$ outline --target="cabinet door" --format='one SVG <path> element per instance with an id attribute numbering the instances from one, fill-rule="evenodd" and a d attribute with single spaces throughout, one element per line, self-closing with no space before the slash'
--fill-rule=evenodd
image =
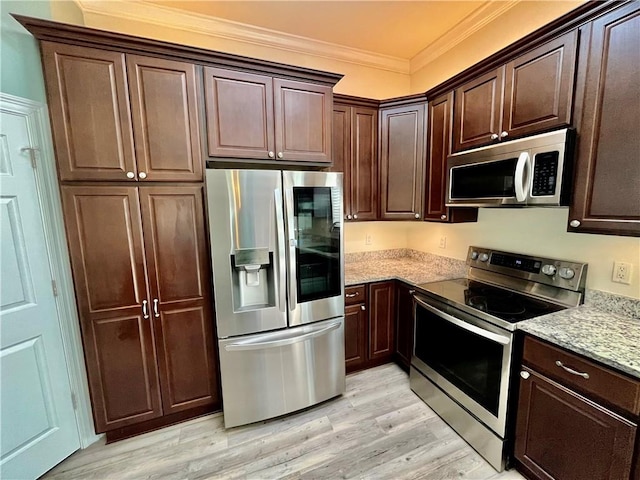
<path id="1" fill-rule="evenodd" d="M 367 313 L 365 304 L 350 305 L 345 307 L 345 362 L 347 372 L 355 371 L 363 367 L 367 359 Z"/>
<path id="2" fill-rule="evenodd" d="M 333 164 L 330 171 L 343 173 L 343 209 L 345 218 L 351 215 L 351 180 L 350 176 L 351 154 L 351 107 L 344 105 L 334 105 L 333 110 L 333 137 L 332 141 L 333 159 Z"/>
<path id="3" fill-rule="evenodd" d="M 276 159 L 286 161 L 301 161 L 317 163 L 330 163 L 332 131 L 331 124 L 333 107 L 332 100 L 332 88 L 323 86 L 279 79 L 274 79 L 274 100 Z"/>
<path id="4" fill-rule="evenodd" d="M 273 81 L 270 77 L 206 67 L 204 71 L 205 82 L 206 126 L 208 145 L 208 153 L 209 157 L 270 159 L 275 157 L 273 98 Z"/>
<path id="5" fill-rule="evenodd" d="M 633 2 L 593 21 L 591 28 L 591 37 L 587 49 L 581 49 L 579 61 L 578 92 L 582 92 L 576 106 L 581 108 L 573 201 L 570 208 L 569 221 L 578 227 L 569 226 L 568 231 L 640 236 L 640 136 L 637 129 L 640 123 L 640 54 L 640 3 Z"/>
<path id="6" fill-rule="evenodd" d="M 453 105 L 453 91 L 429 102 L 427 138 L 426 173 L 426 185 L 424 215 L 424 219 L 429 221 L 450 222 L 462 222 L 477 221 L 477 208 L 458 207 L 450 208 L 446 207 L 446 170 L 447 158 L 451 151 L 451 121 Z"/>
<path id="7" fill-rule="evenodd" d="M 425 125 L 426 104 L 420 104 L 381 110 L 381 142 L 380 163 L 381 177 L 380 182 L 381 218 L 387 220 L 414 220 L 422 218 L 426 134 Z"/>
<path id="8" fill-rule="evenodd" d="M 127 173 L 134 178 L 136 173 L 133 138 L 126 78 L 124 54 L 120 53 L 43 41 L 41 46 L 55 148 L 60 180 L 128 180 Z"/>
<path id="9" fill-rule="evenodd" d="M 413 289 L 404 283 L 398 283 L 397 290 L 396 329 L 396 353 L 402 365 L 409 368 L 413 351 L 414 335 L 413 306 Z"/>
<path id="10" fill-rule="evenodd" d="M 198 89 L 199 79 L 193 64 L 140 56 L 128 55 L 126 60 L 129 83 L 139 179 L 149 181 L 202 181 L 203 163 L 201 158 L 200 131 L 198 117 Z"/>
<path id="11" fill-rule="evenodd" d="M 95 423 L 98 433 L 162 416 L 162 412 L 149 305 L 143 310 L 143 302 L 148 301 L 138 195 L 135 187 L 96 186 L 88 187 L 62 186 L 63 205 L 77 299 Z"/>
<path id="12" fill-rule="evenodd" d="M 394 326 L 395 312 L 395 282 L 385 282 L 373 283 L 369 285 L 369 293 L 368 297 L 369 309 L 369 359 L 379 361 L 391 358 L 395 350 L 394 336 L 395 324 Z"/>
<path id="13" fill-rule="evenodd" d="M 151 296 L 150 300 L 159 368 L 164 413 L 169 414 L 199 406 L 210 405 L 218 401 L 218 384 L 213 325 L 210 278 L 210 264 L 206 242 L 203 199 L 203 188 L 199 186 L 174 186 L 170 187 L 141 187 L 140 192 L 145 245 Z"/>
<path id="14" fill-rule="evenodd" d="M 569 125 L 571 121 L 572 103 L 578 33 L 576 29 L 517 58 L 506 65 L 505 84 L 505 100 L 502 127 L 508 134 L 509 138 L 530 134 L 558 127 Z"/>
<path id="15" fill-rule="evenodd" d="M 497 141 L 501 130 L 504 66 L 475 79 L 455 90 L 454 111 L 453 150 L 456 152 Z"/>
<path id="16" fill-rule="evenodd" d="M 629 479 L 637 427 L 632 423 L 556 383 L 524 367 L 530 378 L 520 380 L 520 394 L 517 415 L 515 450 L 515 458 L 540 478 L 576 479 Z"/>
<path id="17" fill-rule="evenodd" d="M 377 142 L 378 122 L 378 116 L 377 109 L 364 107 L 353 107 L 351 121 L 352 146 L 350 171 L 351 185 L 351 212 L 354 220 L 378 220 L 378 158 L 377 154 L 378 148 Z"/>

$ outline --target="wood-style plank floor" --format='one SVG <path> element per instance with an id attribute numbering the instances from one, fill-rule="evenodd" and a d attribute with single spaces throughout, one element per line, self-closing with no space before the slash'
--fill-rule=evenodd
<path id="1" fill-rule="evenodd" d="M 470 447 L 409 389 L 408 376 L 393 363 L 347 376 L 347 392 L 342 396 L 298 413 L 277 419 L 225 430 L 221 413 L 211 415 L 109 445 L 100 442 L 74 454 L 45 475 L 45 479 L 299 479 L 339 479 L 346 478 L 369 479 L 492 479 L 515 480 L 524 478 L 513 470 L 498 474 Z"/>

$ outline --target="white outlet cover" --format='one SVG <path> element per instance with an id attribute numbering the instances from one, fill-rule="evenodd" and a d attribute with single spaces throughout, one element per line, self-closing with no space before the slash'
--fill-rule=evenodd
<path id="1" fill-rule="evenodd" d="M 612 282 L 619 283 L 629 285 L 631 282 L 633 265 L 631 263 L 621 262 L 615 261 L 612 274 Z"/>

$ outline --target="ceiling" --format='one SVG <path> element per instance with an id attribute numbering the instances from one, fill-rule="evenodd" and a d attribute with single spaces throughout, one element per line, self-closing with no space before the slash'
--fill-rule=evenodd
<path id="1" fill-rule="evenodd" d="M 517 2 L 511 1 L 321 1 L 306 0 L 286 1 L 243 1 L 143 0 L 143 2 L 207 17 L 214 17 L 285 33 L 403 59 L 411 59 L 423 50 L 433 45 L 458 26 L 482 23 L 484 19 L 494 15 L 496 10 Z"/>

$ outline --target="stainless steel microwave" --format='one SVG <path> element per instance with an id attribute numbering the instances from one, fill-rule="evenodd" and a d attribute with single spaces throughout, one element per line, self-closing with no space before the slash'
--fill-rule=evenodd
<path id="1" fill-rule="evenodd" d="M 571 128 L 556 131 L 471 150 L 451 155 L 447 158 L 446 197 L 446 206 L 475 206 L 479 207 L 520 206 L 555 206 L 568 205 L 570 200 L 571 168 L 575 133 Z"/>

